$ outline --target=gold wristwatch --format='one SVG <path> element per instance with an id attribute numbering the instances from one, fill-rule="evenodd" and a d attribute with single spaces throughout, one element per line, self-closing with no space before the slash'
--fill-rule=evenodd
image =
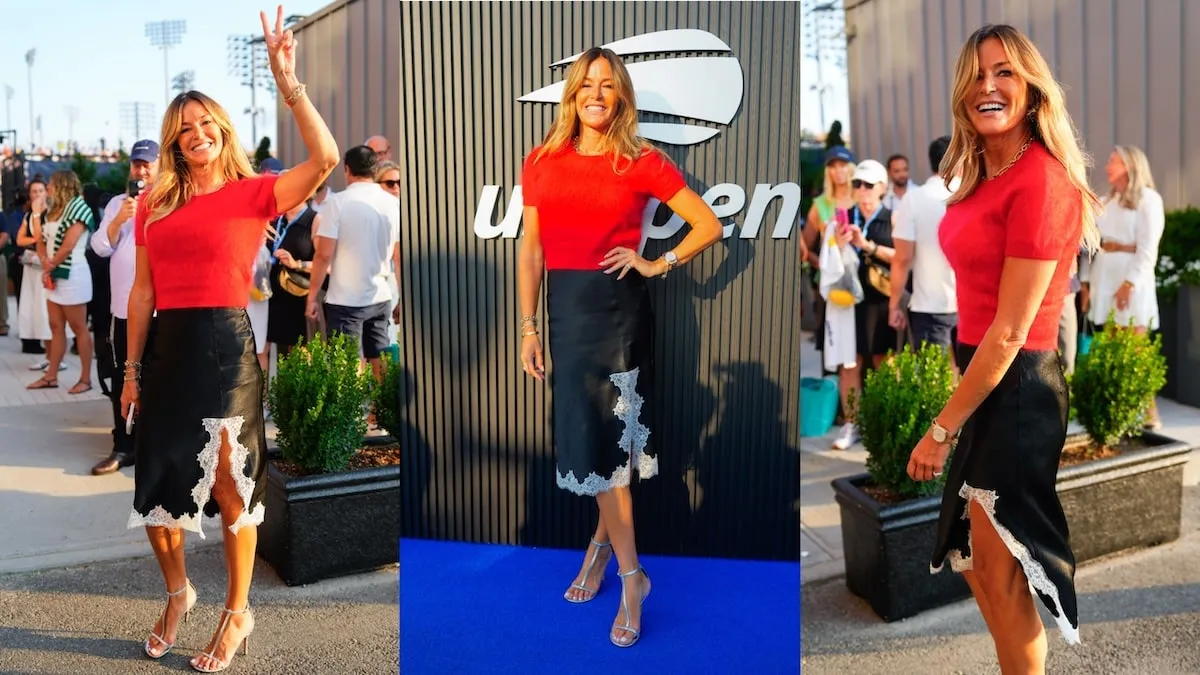
<path id="1" fill-rule="evenodd" d="M 661 278 L 666 278 L 669 272 L 675 268 L 679 263 L 678 256 L 672 251 L 667 251 L 663 256 L 663 258 L 666 262 L 668 266 L 666 272 L 664 272 Z"/>

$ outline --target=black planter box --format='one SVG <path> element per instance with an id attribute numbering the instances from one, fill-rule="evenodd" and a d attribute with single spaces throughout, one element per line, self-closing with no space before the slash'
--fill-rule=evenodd
<path id="1" fill-rule="evenodd" d="M 1159 300 L 1159 325 L 1158 332 L 1162 337 L 1161 351 L 1167 366 L 1165 385 L 1158 395 L 1177 401 L 1178 394 L 1180 367 L 1178 352 L 1180 343 L 1179 334 L 1179 306 L 1177 300 L 1165 301 Z"/>
<path id="2" fill-rule="evenodd" d="M 1180 534 L 1183 469 L 1191 450 L 1187 444 L 1151 432 L 1141 437 L 1150 447 L 1061 469 L 1056 484 L 1069 525 L 1071 546 L 1079 563 L 1127 549 L 1161 544 L 1177 539 Z M 879 616 L 889 622 L 913 616 L 923 611 L 970 597 L 965 580 L 946 565 L 940 573 L 931 576 L 928 563 L 935 541 L 941 496 L 911 500 L 893 505 L 881 505 L 860 489 L 870 477 L 865 473 L 833 480 L 833 487 L 840 509 L 847 588 L 867 601 Z"/>
<path id="3" fill-rule="evenodd" d="M 1192 449 L 1188 444 L 1147 431 L 1140 439 L 1150 447 L 1124 453 L 1120 456 L 1093 461 L 1060 469 L 1057 479 L 1057 490 L 1069 524 L 1071 545 L 1076 557 L 1077 564 L 1131 548 L 1157 545 L 1175 540 L 1180 536 L 1183 470 Z"/>
<path id="4" fill-rule="evenodd" d="M 930 575 L 930 558 L 935 543 L 941 496 L 916 499 L 892 505 L 881 505 L 860 488 L 870 479 L 867 473 L 833 480 L 833 487 L 840 510 L 847 586 L 851 592 L 865 599 L 879 616 L 889 622 L 913 616 L 923 611 L 970 597 L 970 590 L 962 576 L 951 571 L 948 565 L 938 574 Z"/>
<path id="5" fill-rule="evenodd" d="M 264 523 L 259 528 L 258 555 L 271 565 L 288 586 L 307 584 L 324 579 L 367 571 L 398 562 L 400 506 L 399 502 L 400 466 L 377 467 L 297 478 L 285 475 L 269 461 Z"/>
<path id="6" fill-rule="evenodd" d="M 1174 349 L 1176 376 L 1174 381 L 1176 388 L 1175 400 L 1188 406 L 1200 406 L 1200 378 L 1188 377 L 1188 373 L 1200 372 L 1200 287 L 1182 284 L 1178 289 L 1175 329 L 1176 343 Z"/>

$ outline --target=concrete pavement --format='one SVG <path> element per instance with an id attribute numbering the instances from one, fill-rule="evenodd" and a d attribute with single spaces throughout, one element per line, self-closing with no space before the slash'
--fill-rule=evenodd
<path id="1" fill-rule="evenodd" d="M 844 452 L 830 449 L 836 428 L 822 438 L 801 438 L 802 650 L 804 673 L 883 673 L 999 673 L 992 644 L 974 601 L 968 600 L 889 625 L 878 618 L 864 601 L 850 593 L 845 586 L 839 511 L 829 482 L 836 478 L 865 471 L 866 452 L 858 445 Z M 1200 649 L 1194 648 L 1200 637 L 1200 566 L 1195 565 L 1200 548 L 1200 452 L 1195 452 L 1185 471 L 1185 499 L 1181 538 L 1177 542 L 1147 550 L 1128 553 L 1083 565 L 1078 572 L 1083 645 L 1069 649 L 1054 629 L 1050 633 L 1050 659 L 1047 668 L 1050 673 L 1200 673 Z M 1200 411 L 1162 398 L 1159 403 L 1165 434 L 1200 445 Z M 819 377 L 819 356 L 806 333 L 802 338 L 802 376 Z M 1053 620 L 1043 611 L 1048 626 L 1053 627 Z"/>
<path id="2" fill-rule="evenodd" d="M 187 539 L 189 574 L 201 596 L 191 622 L 182 627 L 177 648 L 157 664 L 143 656 L 141 644 L 165 603 L 162 581 L 142 529 L 126 530 L 133 492 L 133 468 L 102 477 L 90 476 L 89 468 L 111 450 L 111 407 L 97 387 L 90 393 L 71 397 L 64 392 L 80 376 L 78 357 L 67 356 L 72 366 L 60 376 L 60 389 L 29 393 L 23 388 L 39 375 L 27 369 L 38 357 L 20 354 L 16 336 L 0 337 L 0 673 L 148 673 L 171 669 L 188 670 L 187 660 L 205 647 L 218 622 L 226 580 L 219 519 L 205 519 L 206 541 L 190 534 Z M 232 671 L 247 673 L 388 673 L 398 669 L 398 571 L 394 568 L 293 588 L 286 587 L 271 568 L 257 559 L 251 596 L 257 623 L 249 657 L 238 656 Z"/>

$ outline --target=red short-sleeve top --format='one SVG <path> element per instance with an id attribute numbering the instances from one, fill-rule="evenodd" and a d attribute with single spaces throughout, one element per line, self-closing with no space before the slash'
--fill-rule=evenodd
<path id="1" fill-rule="evenodd" d="M 1070 280 L 1070 269 L 1079 249 L 1081 239 L 1083 197 L 1069 179 L 1066 168 L 1039 143 L 1034 142 L 1010 169 L 993 180 L 981 183 L 971 195 L 947 208 L 939 230 L 939 242 L 957 277 L 959 341 L 977 347 L 996 316 L 1002 268 L 1006 257 L 1058 261 L 1051 283 L 1040 305 L 1024 346 L 1026 350 L 1057 349 L 1058 324 Z"/>
<path id="2" fill-rule="evenodd" d="M 146 248 L 155 294 L 155 309 L 162 310 L 189 308 L 243 307 L 248 305 L 253 266 L 259 247 L 263 246 L 265 229 L 268 222 L 278 216 L 274 192 L 277 175 L 263 175 L 235 181 L 210 194 L 195 196 L 164 218 L 147 225 L 147 205 L 140 199 L 135 219 L 135 245 Z"/>
<path id="3" fill-rule="evenodd" d="M 611 156 L 580 155 L 571 147 L 536 159 L 541 147 L 534 149 L 525 161 L 521 180 L 522 200 L 525 207 L 536 207 L 546 269 L 598 270 L 606 253 L 618 245 L 637 250 L 641 242 L 643 214 L 650 199 L 656 198 L 665 204 L 687 185 L 681 173 L 666 157 L 656 152 L 647 152 L 631 163 L 622 159 L 615 170 Z"/>

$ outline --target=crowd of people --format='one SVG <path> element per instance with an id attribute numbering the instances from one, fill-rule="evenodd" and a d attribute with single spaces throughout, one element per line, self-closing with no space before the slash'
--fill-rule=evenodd
<path id="1" fill-rule="evenodd" d="M 919 185 L 909 179 L 909 158 L 895 153 L 883 163 L 869 158 L 857 162 L 848 148 L 839 145 L 826 150 L 824 187 L 807 215 L 803 228 L 802 255 L 812 272 L 807 278 L 817 293 L 818 330 L 815 339 L 826 372 L 838 374 L 841 428 L 832 445 L 845 450 L 859 441 L 852 393 L 862 387 L 864 369 L 878 366 L 890 351 L 927 343 L 946 347 L 954 367 L 959 308 L 955 274 L 943 251 L 938 232 L 950 197 L 959 189 L 960 177 L 946 174 L 942 162 L 952 139 L 943 135 L 928 146 L 929 177 Z M 1165 223 L 1164 202 L 1155 187 L 1146 155 L 1137 146 L 1119 145 L 1112 149 L 1104 168 L 1107 185 L 1098 224 L 1103 242 L 1093 255 L 1082 250 L 1073 265 L 1059 325 L 1058 346 L 1066 374 L 1072 373 L 1078 354 L 1079 334 L 1099 330 L 1112 316 L 1118 326 L 1142 332 L 1158 329 L 1155 267 Z M 1161 426 L 1155 405 L 1147 414 L 1147 428 Z"/>

